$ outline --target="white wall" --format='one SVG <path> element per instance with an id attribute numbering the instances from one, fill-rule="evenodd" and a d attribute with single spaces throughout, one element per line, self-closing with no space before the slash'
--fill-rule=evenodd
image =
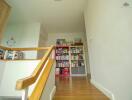
<path id="1" fill-rule="evenodd" d="M 22 92 L 24 91 L 18 91 L 15 89 L 17 80 L 20 79 L 24 78 L 31 75 L 31 74 L 34 70 L 38 64 L 39 62 L 39 60 L 36 60 L 32 61 L 12 61 L 4 62 L 7 64 L 5 64 L 3 73 L 1 82 L 0 87 L 0 98 L 1 96 L 6 97 L 20 97 L 22 96 Z M 31 89 L 30 93 L 32 91 Z"/>
<path id="2" fill-rule="evenodd" d="M 72 41 L 76 38 L 82 38 L 83 42 L 85 43 L 86 38 L 85 37 L 85 33 L 48 33 L 47 38 L 46 45 L 48 46 L 57 44 L 56 43 L 56 39 L 62 39 L 63 38 L 67 40 L 68 41 Z"/>
<path id="3" fill-rule="evenodd" d="M 85 16 L 86 30 L 88 41 L 89 48 L 90 64 L 92 77 L 92 81 L 93 81 L 97 84 L 99 84 L 102 88 L 106 88 L 110 92 L 108 93 L 113 93 L 115 97 L 115 100 L 132 100 L 132 94 L 131 96 L 132 90 L 132 80 L 131 76 L 132 68 L 132 37 L 132 27 L 131 29 L 132 23 L 132 1 L 130 0 L 88 0 L 87 11 L 86 9 Z M 130 3 L 130 7 L 123 7 L 123 3 L 127 1 Z"/>
<path id="4" fill-rule="evenodd" d="M 41 25 L 39 39 L 39 44 L 38 42 L 39 47 L 46 47 L 48 45 L 46 44 L 48 37 L 48 33 L 46 32 L 44 27 L 42 26 L 44 25 Z M 38 55 L 37 53 L 38 59 L 42 58 L 45 52 L 46 51 L 40 51 L 42 50 L 38 51 Z"/>
<path id="5" fill-rule="evenodd" d="M 3 74 L 5 66 L 5 62 L 4 61 L 0 61 L 0 84 L 1 86 L 2 77 L 3 79 Z"/>
<path id="6" fill-rule="evenodd" d="M 11 37 L 15 37 L 14 38 L 16 42 L 14 46 L 12 47 L 21 47 L 19 48 L 26 47 L 38 47 L 39 38 L 40 28 L 40 23 L 36 23 L 26 24 L 27 23 L 23 24 L 13 24 L 15 23 L 7 25 L 7 27 L 3 35 L 2 44 L 2 45 L 7 46 L 8 46 L 7 43 L 7 42 Z M 26 58 L 36 58 L 37 56 L 36 50 L 35 52 L 32 52 L 26 53 Z"/>

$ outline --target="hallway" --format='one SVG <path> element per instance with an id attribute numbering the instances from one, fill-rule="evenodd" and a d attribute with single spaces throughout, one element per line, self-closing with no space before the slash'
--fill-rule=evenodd
<path id="1" fill-rule="evenodd" d="M 55 96 L 53 100 L 110 100 L 107 97 L 98 90 L 92 85 L 91 85 L 89 80 L 85 77 L 70 77 L 72 78 L 66 77 L 56 77 L 56 84 L 57 88 Z"/>

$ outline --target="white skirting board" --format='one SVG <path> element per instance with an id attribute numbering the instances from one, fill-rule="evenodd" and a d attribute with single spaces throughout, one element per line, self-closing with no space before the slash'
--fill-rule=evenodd
<path id="1" fill-rule="evenodd" d="M 115 100 L 114 95 L 114 94 L 107 89 L 102 86 L 102 85 L 95 81 L 91 79 L 91 84 L 92 84 L 98 89 L 102 92 L 109 98 L 111 99 L 109 100 Z"/>
<path id="2" fill-rule="evenodd" d="M 52 100 L 55 94 L 56 90 L 56 86 L 54 86 L 50 94 L 50 100 Z"/>
<path id="3" fill-rule="evenodd" d="M 88 75 L 86 74 L 72 74 L 71 76 L 75 77 L 73 76 L 83 77 Z"/>

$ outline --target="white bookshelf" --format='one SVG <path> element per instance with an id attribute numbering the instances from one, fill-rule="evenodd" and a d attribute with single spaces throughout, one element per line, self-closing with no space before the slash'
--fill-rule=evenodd
<path id="1" fill-rule="evenodd" d="M 69 49 L 69 54 L 70 58 L 69 56 L 70 60 L 70 75 L 73 76 L 86 76 L 86 72 L 87 74 L 86 69 L 86 64 L 85 57 L 84 46 L 70 46 Z"/>

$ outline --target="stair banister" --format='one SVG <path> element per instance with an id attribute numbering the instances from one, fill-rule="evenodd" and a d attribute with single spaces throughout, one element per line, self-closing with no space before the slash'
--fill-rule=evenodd
<path id="1" fill-rule="evenodd" d="M 35 69 L 34 71 L 30 76 L 23 79 L 18 80 L 16 84 L 16 89 L 19 90 L 24 90 L 23 97 L 22 95 L 22 100 L 27 100 L 28 96 L 28 89 L 30 85 L 34 84 L 37 80 L 42 70 L 44 65 L 46 64 L 47 60 L 54 59 L 54 46 L 51 46 L 46 53 L 38 65 Z M 53 66 L 47 66 L 45 67 L 50 67 L 50 69 L 46 69 L 49 71 L 50 72 L 50 71 L 52 67 Z M 50 73 L 47 73 L 47 75 L 48 74 Z M 47 76 L 48 79 L 48 75 Z M 32 100 L 31 98 L 30 100 Z"/>
<path id="2" fill-rule="evenodd" d="M 44 65 L 45 65 L 48 60 L 49 62 L 50 60 L 51 64 L 47 65 L 45 68 L 48 73 L 46 73 L 47 78 L 48 78 L 50 71 L 52 67 L 52 65 L 54 61 L 55 53 L 54 46 L 48 47 L 31 48 L 12 48 L 1 46 L 0 47 L 1 49 L 5 50 L 20 51 L 34 51 L 43 50 L 47 50 L 46 55 L 45 53 L 43 57 L 31 75 L 25 78 L 21 79 L 16 82 L 16 89 L 19 90 L 23 91 L 22 98 L 22 100 L 33 100 L 33 99 L 31 98 L 35 96 L 33 95 L 29 97 L 28 98 L 28 94 L 29 86 L 35 83 L 39 77 L 40 74 L 42 70 Z M 48 79 L 44 80 L 44 85 L 45 85 L 47 80 Z M 42 92 L 42 90 L 39 94 L 40 97 Z M 43 71 L 43 75 L 45 75 L 45 71 Z M 35 98 L 34 100 L 37 100 Z"/>

